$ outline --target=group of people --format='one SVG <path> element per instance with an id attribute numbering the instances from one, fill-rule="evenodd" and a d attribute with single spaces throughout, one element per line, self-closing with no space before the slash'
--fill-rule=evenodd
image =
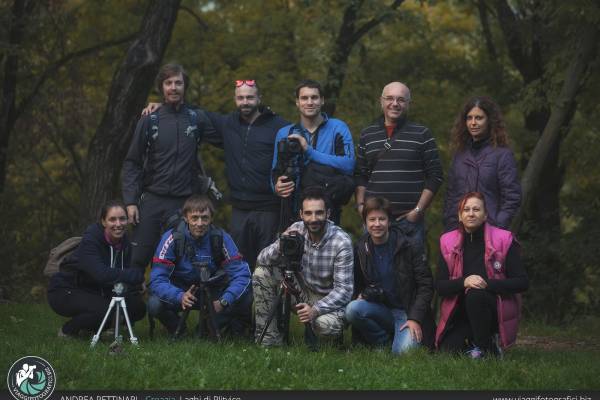
<path id="1" fill-rule="evenodd" d="M 401 353 L 420 344 L 433 348 L 464 352 L 475 358 L 493 355 L 515 342 L 520 310 L 519 293 L 527 289 L 528 279 L 520 260 L 518 244 L 508 228 L 520 205 L 520 190 L 515 159 L 507 143 L 507 134 L 499 107 L 488 97 L 476 97 L 468 101 L 458 116 L 451 133 L 454 153 L 444 205 L 444 233 L 440 239 L 441 255 L 435 282 L 426 260 L 424 215 L 444 179 L 435 139 L 428 128 L 407 119 L 412 94 L 405 84 L 393 81 L 384 87 L 380 99 L 383 116 L 361 132 L 355 160 L 354 141 L 347 124 L 320 111 L 325 101 L 320 83 L 312 80 L 301 81 L 294 90 L 300 121 L 292 125 L 261 104 L 261 92 L 255 80 L 237 80 L 234 91 L 235 111 L 224 116 L 185 103 L 185 93 L 191 83 L 181 65 L 169 64 L 162 67 L 155 82 L 164 102 L 149 105 L 137 125 L 123 168 L 123 202 L 110 202 L 103 208 L 99 223 L 89 226 L 77 250 L 50 282 L 48 301 L 57 314 L 72 318 L 58 331 L 61 337 L 98 327 L 110 300 L 111 285 L 121 281 L 133 288 L 143 283 L 143 271 L 151 260 L 147 313 L 161 321 L 171 335 L 178 329 L 181 311 L 198 307 L 197 282 L 201 281 L 199 265 L 207 266 L 211 276 L 220 276 L 210 295 L 218 326 L 240 336 L 251 326 L 263 345 L 279 345 L 284 340 L 278 320 L 265 326 L 277 294 L 285 259 L 278 234 L 304 237 L 300 267 L 294 274 L 292 306 L 308 332 L 319 337 L 339 337 L 349 322 L 354 342 L 381 347 L 390 345 L 393 353 Z M 202 186 L 201 163 L 196 151 L 203 141 L 223 149 L 232 210 L 230 234 L 212 224 L 216 209 L 207 194 L 197 194 Z M 354 244 L 338 224 L 349 187 L 353 191 L 366 233 Z M 140 291 L 130 290 L 127 299 L 132 321 L 143 317 L 145 309 Z M 442 299 L 437 329 L 431 303 L 435 287 Z M 164 220 L 181 209 L 182 221 L 162 233 Z M 131 242 L 125 234 L 126 224 L 134 225 Z"/>

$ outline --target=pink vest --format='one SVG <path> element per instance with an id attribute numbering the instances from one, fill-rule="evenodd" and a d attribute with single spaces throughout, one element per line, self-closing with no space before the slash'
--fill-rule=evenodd
<path id="1" fill-rule="evenodd" d="M 485 254 L 484 253 L 487 278 L 492 279 L 506 279 L 506 270 L 505 259 L 514 237 L 511 232 L 493 226 L 486 223 L 484 229 Z M 519 294 L 497 295 L 497 311 L 500 340 L 500 345 L 505 348 L 513 344 L 516 340 L 521 307 L 521 298 Z M 463 277 L 463 233 L 458 230 L 453 230 L 442 235 L 440 239 L 441 253 L 448 267 L 449 273 L 449 279 L 457 279 Z M 446 327 L 448 320 L 457 305 L 459 296 L 444 297 L 441 302 L 440 317 L 436 332 L 436 347 L 439 346 L 440 338 Z"/>

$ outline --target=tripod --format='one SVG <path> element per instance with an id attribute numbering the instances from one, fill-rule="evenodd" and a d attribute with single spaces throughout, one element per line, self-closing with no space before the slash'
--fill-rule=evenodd
<path id="1" fill-rule="evenodd" d="M 213 338 L 217 341 L 221 341 L 221 335 L 219 327 L 216 320 L 216 312 L 212 303 L 211 288 L 211 284 L 221 279 L 224 275 L 224 270 L 210 278 L 210 272 L 207 265 L 198 266 L 200 273 L 200 280 L 196 283 L 197 285 L 193 295 L 199 297 L 200 306 L 199 307 L 199 322 L 197 336 L 208 336 Z M 191 309 L 190 307 L 183 312 L 172 339 L 179 339 L 181 336 Z"/>
<path id="2" fill-rule="evenodd" d="M 112 297 L 111 301 L 101 324 L 98 330 L 91 340 L 90 347 L 94 348 L 98 341 L 110 314 L 115 307 L 115 324 L 114 335 L 115 339 L 114 344 L 121 345 L 123 340 L 122 336 L 119 333 L 120 311 L 122 309 L 126 322 L 129 333 L 131 343 L 136 346 L 139 344 L 138 339 L 134 334 L 127 310 L 124 294 L 125 290 L 125 286 L 121 283 L 116 283 L 113 291 L 117 295 Z"/>
<path id="3" fill-rule="evenodd" d="M 294 269 L 292 269 L 290 262 L 285 258 L 286 265 L 283 271 L 283 278 L 279 284 L 276 297 L 260 335 L 257 340 L 257 344 L 261 344 L 268 329 L 274 317 L 278 315 L 278 328 L 283 334 L 284 343 L 289 344 L 289 329 L 291 305 L 291 297 L 293 296 L 297 299 L 296 303 L 307 303 L 308 301 L 301 289 L 296 287 L 294 281 Z M 305 325 L 307 335 L 314 339 L 316 336 L 309 323 Z"/>

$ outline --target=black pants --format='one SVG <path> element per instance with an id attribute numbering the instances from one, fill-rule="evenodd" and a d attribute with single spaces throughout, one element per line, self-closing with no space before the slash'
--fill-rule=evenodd
<path id="1" fill-rule="evenodd" d="M 447 327 L 440 342 L 440 349 L 447 351 L 458 352 L 465 351 L 471 343 L 486 351 L 492 350 L 492 336 L 498 331 L 497 320 L 496 297 L 493 293 L 480 289 L 471 289 L 460 299 L 454 314 L 448 322 Z"/>
<path id="2" fill-rule="evenodd" d="M 65 317 L 72 318 L 64 324 L 62 329 L 65 334 L 72 335 L 77 335 L 80 330 L 85 330 L 96 331 L 99 327 L 108 309 L 112 297 L 105 297 L 101 295 L 74 288 L 58 288 L 48 292 L 48 301 L 51 308 L 58 314 Z M 140 294 L 132 294 L 125 297 L 127 309 L 131 322 L 138 321 L 144 317 L 146 310 L 145 305 Z"/>
<path id="3" fill-rule="evenodd" d="M 179 197 L 163 196 L 145 192 L 142 196 L 138 207 L 139 211 L 140 223 L 133 229 L 132 246 L 132 266 L 145 270 L 153 255 L 160 239 L 161 229 L 166 219 L 182 207 L 187 197 Z"/>
<path id="4" fill-rule="evenodd" d="M 258 255 L 262 249 L 273 243 L 277 236 L 277 232 L 279 221 L 279 210 L 273 211 L 262 211 L 242 210 L 237 208 L 233 208 L 230 226 L 231 235 L 240 252 L 248 263 L 252 272 L 254 271 L 256 260 Z"/>

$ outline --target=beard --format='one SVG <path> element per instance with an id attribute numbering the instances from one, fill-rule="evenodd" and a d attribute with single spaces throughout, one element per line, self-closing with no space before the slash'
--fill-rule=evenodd
<path id="1" fill-rule="evenodd" d="M 304 222 L 304 225 L 307 231 L 318 236 L 321 236 L 324 232 L 326 223 L 326 219 L 322 221 L 314 222 L 310 223 Z"/>
<path id="2" fill-rule="evenodd" d="M 250 116 L 254 114 L 258 109 L 258 105 L 254 106 L 242 106 L 238 107 L 238 109 L 241 115 L 246 116 Z"/>

